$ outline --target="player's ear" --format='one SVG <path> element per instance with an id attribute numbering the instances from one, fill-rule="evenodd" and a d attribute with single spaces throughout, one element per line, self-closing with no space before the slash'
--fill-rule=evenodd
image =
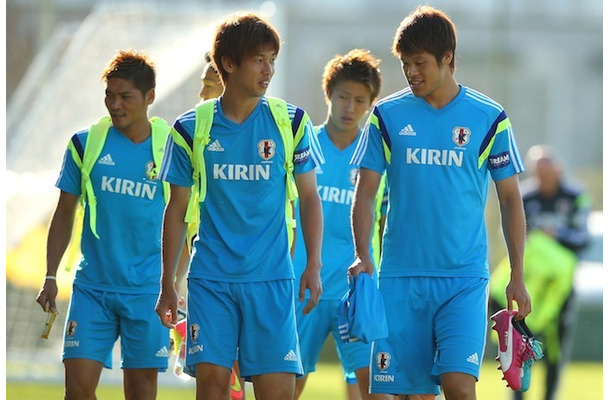
<path id="1" fill-rule="evenodd" d="M 145 95 L 145 102 L 149 105 L 153 103 L 155 99 L 155 90 L 156 89 L 152 88 L 148 90 Z"/>

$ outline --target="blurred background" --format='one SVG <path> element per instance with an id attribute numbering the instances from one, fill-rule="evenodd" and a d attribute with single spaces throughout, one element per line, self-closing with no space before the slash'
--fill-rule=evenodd
<path id="1" fill-rule="evenodd" d="M 397 24 L 420 2 L 387 0 L 289 0 L 279 1 L 197 0 L 166 1 L 162 0 L 6 0 L 6 191 L 7 380 L 62 380 L 61 339 L 73 273 L 59 271 L 60 313 L 48 341 L 39 339 L 45 317 L 34 300 L 45 272 L 46 228 L 59 193 L 54 186 L 68 140 L 75 131 L 86 127 L 106 112 L 101 71 L 118 48 L 134 48 L 148 52 L 157 63 L 157 97 L 149 112 L 171 121 L 197 103 L 204 55 L 209 48 L 216 21 L 237 10 L 254 10 L 269 18 L 284 40 L 268 95 L 279 96 L 307 110 L 315 124 L 323 123 L 327 109 L 320 86 L 323 67 L 333 55 L 364 47 L 382 60 L 382 97 L 406 86 L 399 63 L 390 52 Z M 602 143 L 602 99 L 603 33 L 602 2 L 598 0 L 540 0 L 536 1 L 440 0 L 427 2 L 449 13 L 458 28 L 457 81 L 490 96 L 503 105 L 513 124 L 522 155 L 534 144 L 553 144 L 563 161 L 566 171 L 591 193 L 598 227 L 590 257 L 593 264 L 576 278 L 581 300 L 578 329 L 572 360 L 602 361 Z M 487 211 L 491 247 L 489 264 L 494 265 L 504 252 L 494 200 Z M 112 379 L 118 368 L 112 373 L 105 372 L 102 379 Z"/>

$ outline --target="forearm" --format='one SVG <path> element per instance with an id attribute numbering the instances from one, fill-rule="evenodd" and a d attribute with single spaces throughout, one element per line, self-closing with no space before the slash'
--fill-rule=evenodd
<path id="1" fill-rule="evenodd" d="M 166 207 L 163 220 L 162 243 L 162 262 L 161 285 L 164 287 L 173 287 L 178 270 L 178 266 L 181 260 L 181 254 L 185 251 L 186 230 L 187 225 L 184 220 L 188 199 L 188 195 L 182 194 L 181 199 L 173 200 L 177 197 L 172 186 L 172 195 L 169 202 Z M 187 196 L 185 200 L 184 196 Z"/>
<path id="2" fill-rule="evenodd" d="M 74 223 L 74 216 L 78 201 L 78 197 L 64 192 L 62 192 L 56 208 L 52 217 L 49 227 L 47 241 L 46 264 L 46 276 L 56 276 L 61 260 L 70 242 Z"/>
<path id="3" fill-rule="evenodd" d="M 373 227 L 375 220 L 375 198 L 376 188 L 380 182 L 371 181 L 372 172 L 365 173 L 367 177 L 363 180 L 362 171 L 356 188 L 351 211 L 351 219 L 352 231 L 355 249 L 355 258 L 362 260 L 371 260 L 370 247 Z"/>
<path id="4" fill-rule="evenodd" d="M 501 221 L 503 233 L 506 245 L 511 268 L 511 278 L 515 278 L 523 280 L 524 270 L 523 264 L 526 232 L 526 223 L 524 210 L 520 192 L 518 189 L 509 191 L 499 195 L 500 203 Z"/>
<path id="5" fill-rule="evenodd" d="M 308 197 L 301 197 L 299 200 L 299 208 L 301 224 L 301 229 L 305 246 L 307 258 L 307 267 L 313 266 L 321 267 L 321 249 L 323 229 L 323 217 L 321 203 L 316 192 Z"/>

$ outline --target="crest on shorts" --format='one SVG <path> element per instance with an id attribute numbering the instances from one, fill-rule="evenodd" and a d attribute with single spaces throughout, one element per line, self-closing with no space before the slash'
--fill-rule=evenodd
<path id="1" fill-rule="evenodd" d="M 471 133 L 470 129 L 466 127 L 455 127 L 452 132 L 452 136 L 453 140 L 454 143 L 459 146 L 463 146 L 469 143 L 470 139 Z"/>
<path id="2" fill-rule="evenodd" d="M 258 150 L 258 153 L 261 158 L 266 161 L 270 160 L 275 154 L 275 148 L 276 146 L 274 141 L 270 139 L 264 139 L 259 141 L 257 146 Z"/>
<path id="3" fill-rule="evenodd" d="M 389 353 L 385 352 L 380 352 L 376 354 L 376 362 L 377 368 L 381 371 L 383 371 L 387 369 L 390 365 L 390 361 L 391 357 Z"/>
<path id="4" fill-rule="evenodd" d="M 78 325 L 76 321 L 73 320 L 68 322 L 66 331 L 66 335 L 69 336 L 69 337 L 74 335 L 76 331 L 76 329 Z"/>
<path id="5" fill-rule="evenodd" d="M 189 326 L 189 332 L 191 341 L 195 342 L 199 335 L 199 332 L 200 328 L 198 324 L 193 324 Z"/>

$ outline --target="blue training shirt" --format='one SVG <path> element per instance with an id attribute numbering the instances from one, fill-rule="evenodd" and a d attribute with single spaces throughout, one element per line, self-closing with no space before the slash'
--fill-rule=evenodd
<path id="1" fill-rule="evenodd" d="M 150 180 L 146 173 L 154 165 L 152 150 L 152 137 L 141 143 L 136 144 L 111 126 L 101 153 L 90 174 L 97 200 L 97 211 L 96 226 L 100 240 L 94 236 L 89 227 L 89 207 L 86 207 L 81 243 L 82 259 L 76 272 L 74 285 L 120 293 L 147 294 L 158 293 L 161 267 L 161 230 L 163 214 L 165 205 L 162 184 L 159 180 Z M 81 172 L 67 149 L 65 154 L 62 168 L 56 186 L 63 191 L 79 196 L 81 195 Z M 84 149 L 88 134 L 87 130 L 76 133 L 71 140 L 80 144 L 79 148 Z"/>
<path id="2" fill-rule="evenodd" d="M 387 224 L 383 239 L 383 254 L 379 277 L 421 276 L 476 277 L 489 278 L 484 210 L 489 186 L 489 175 L 495 182 L 524 171 L 509 119 L 501 106 L 490 98 L 469 88 L 461 86 L 458 96 L 441 109 L 435 109 L 422 98 L 415 97 L 408 87 L 377 102 L 351 163 L 382 173 L 387 170 L 388 188 L 388 209 Z M 390 158 L 389 164 L 384 155 L 383 142 L 388 146 Z"/>
<path id="3" fill-rule="evenodd" d="M 210 133 L 210 142 L 203 151 L 206 165 L 207 191 L 205 201 L 200 204 L 201 220 L 189 271 L 189 277 L 231 282 L 249 282 L 295 278 L 289 252 L 285 214 L 286 194 L 286 172 L 284 168 L 284 149 L 280 133 L 269 109 L 267 99 L 262 97 L 255 109 L 240 125 L 224 116 L 219 99 L 215 101 L 214 119 Z M 173 140 L 170 135 L 160 175 L 161 179 L 180 186 L 192 186 L 192 165 L 186 149 Z M 295 143 L 294 160 L 294 173 L 299 174 L 311 171 L 315 166 L 310 150 L 311 123 L 307 121 L 305 134 L 299 143 Z M 192 145 L 195 126 L 195 111 L 191 110 L 175 120 L 173 129 Z M 288 103 L 289 117 L 294 121 L 303 117 L 304 111 Z"/>
<path id="4" fill-rule="evenodd" d="M 316 167 L 318 190 L 322 203 L 324 219 L 324 226 L 322 248 L 322 262 L 321 277 L 323 288 L 321 300 L 340 300 L 348 289 L 347 270 L 354 260 L 354 245 L 350 222 L 351 208 L 358 169 L 358 165 L 350 165 L 350 161 L 356 148 L 358 139 L 343 150 L 338 149 L 329 137 L 325 125 L 320 128 L 317 136 L 323 152 L 324 165 Z M 304 271 L 306 264 L 306 253 L 297 201 L 296 211 L 297 231 L 294 258 L 295 275 L 298 279 Z"/>

